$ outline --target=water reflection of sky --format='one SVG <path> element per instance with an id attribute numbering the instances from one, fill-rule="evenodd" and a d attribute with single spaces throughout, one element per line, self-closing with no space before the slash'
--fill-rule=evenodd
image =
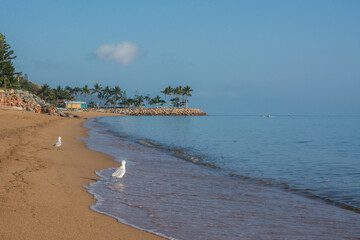
<path id="1" fill-rule="evenodd" d="M 198 166 L 188 162 L 172 157 L 165 153 L 107 134 L 103 131 L 93 128 L 90 132 L 87 143 L 90 148 L 113 154 L 117 161 L 127 160 L 127 173 L 123 183 L 116 183 L 110 177 L 114 169 L 107 169 L 97 172 L 103 179 L 90 185 L 88 190 L 97 194 L 99 199 L 96 205 L 91 207 L 97 211 L 116 217 L 122 222 L 179 239 L 233 239 L 249 237 L 287 239 L 299 236 L 309 239 L 334 239 L 353 238 L 360 234 L 360 215 L 337 207 L 312 200 L 274 188 L 255 185 L 237 178 L 230 177 L 214 170 Z"/>

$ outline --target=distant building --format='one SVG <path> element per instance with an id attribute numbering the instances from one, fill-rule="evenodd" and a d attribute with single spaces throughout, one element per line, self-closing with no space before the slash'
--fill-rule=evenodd
<path id="1" fill-rule="evenodd" d="M 86 102 L 76 101 L 68 101 L 70 102 L 66 102 L 65 105 L 67 109 L 79 109 L 86 108 L 87 106 Z"/>

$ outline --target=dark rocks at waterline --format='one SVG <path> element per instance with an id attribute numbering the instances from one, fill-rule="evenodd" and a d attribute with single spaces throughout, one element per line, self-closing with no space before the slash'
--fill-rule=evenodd
<path id="1" fill-rule="evenodd" d="M 101 109 L 93 108 L 86 108 L 88 109 L 83 109 L 83 111 L 92 112 L 98 112 L 115 113 L 124 115 L 135 116 L 204 116 L 208 115 L 204 112 L 198 109 L 192 108 L 99 108 Z"/>

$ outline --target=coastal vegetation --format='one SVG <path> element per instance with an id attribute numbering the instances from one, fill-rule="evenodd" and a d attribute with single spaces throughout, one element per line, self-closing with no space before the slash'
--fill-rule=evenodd
<path id="1" fill-rule="evenodd" d="M 113 87 L 108 86 L 102 87 L 100 83 L 95 83 L 92 89 L 86 84 L 82 87 L 74 87 L 66 86 L 64 89 L 60 84 L 56 88 L 52 88 L 47 84 L 40 86 L 37 91 L 34 92 L 44 100 L 58 106 L 63 105 L 64 101 L 81 100 L 86 101 L 89 107 L 122 107 L 126 108 L 133 107 L 137 108 L 140 107 L 160 107 L 164 106 L 178 108 L 187 108 L 188 106 L 189 98 L 193 90 L 189 85 L 184 87 L 180 86 L 173 88 L 170 86 L 161 91 L 164 95 L 165 100 L 168 97 L 169 101 L 163 100 L 161 96 L 157 95 L 154 98 L 149 95 L 140 95 L 138 91 L 136 91 L 133 97 L 127 97 L 127 91 L 123 90 L 117 85 Z"/>
<path id="2" fill-rule="evenodd" d="M 6 90 L 6 87 L 14 87 L 14 83 L 16 82 L 16 75 L 18 75 L 21 73 L 16 73 L 13 65 L 12 60 L 16 58 L 14 54 L 14 52 L 11 48 L 9 44 L 7 44 L 6 39 L 4 35 L 0 33 L 0 71 L 1 77 L 0 86 L 4 87 Z"/>
<path id="3" fill-rule="evenodd" d="M 54 88 L 45 83 L 41 86 L 34 83 L 28 79 L 28 75 L 20 72 L 16 72 L 12 60 L 16 58 L 9 44 L 7 44 L 5 36 L 0 33 L 0 88 L 7 89 L 18 89 L 25 90 L 40 97 L 45 101 L 50 103 L 58 107 L 64 107 L 66 101 L 77 100 L 81 100 L 87 103 L 89 107 L 124 107 L 122 108 L 157 107 L 188 108 L 189 99 L 192 95 L 193 89 L 189 86 L 178 86 L 174 87 L 170 86 L 159 92 L 164 96 L 164 100 L 160 95 L 153 96 L 140 94 L 137 90 L 133 97 L 128 97 L 128 93 L 117 85 L 113 87 L 109 86 L 103 86 L 99 83 L 95 83 L 92 88 L 87 84 L 81 87 L 75 86 L 76 87 L 67 86 L 63 87 L 60 85 Z"/>

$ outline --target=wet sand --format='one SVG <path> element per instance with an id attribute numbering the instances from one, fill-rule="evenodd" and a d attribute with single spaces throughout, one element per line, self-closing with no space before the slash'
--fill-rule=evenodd
<path id="1" fill-rule="evenodd" d="M 86 129 L 81 127 L 83 122 L 88 117 L 107 115 L 103 113 L 81 113 L 82 119 L 74 119 L 57 117 L 23 111 L 19 111 L 0 105 L 0 239 L 91 239 L 164 239 L 158 236 L 118 223 L 115 219 L 95 212 L 88 208 L 95 203 L 91 195 L 87 193 L 83 186 L 88 184 L 96 179 L 95 171 L 119 165 L 107 155 L 87 149 L 85 143 L 77 138 L 86 138 Z M 62 146 L 58 148 L 53 146 L 59 136 L 62 136 Z"/>

